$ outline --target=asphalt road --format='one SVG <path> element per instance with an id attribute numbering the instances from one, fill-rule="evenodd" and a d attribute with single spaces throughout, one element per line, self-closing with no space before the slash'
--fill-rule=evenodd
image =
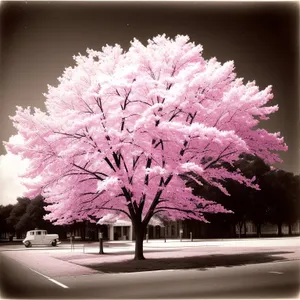
<path id="1" fill-rule="evenodd" d="M 100 273 L 78 276 L 67 276 L 52 278 L 42 275 L 4 255 L 0 254 L 1 262 L 1 290 L 3 298 L 51 299 L 56 298 L 64 299 L 113 298 L 133 298 L 137 299 L 154 298 L 248 298 L 294 298 L 299 296 L 299 285 L 300 281 L 299 274 L 300 269 L 298 260 L 285 261 L 228 267 L 219 267 L 200 270 L 173 270 L 120 274 L 108 274 Z"/>
<path id="2" fill-rule="evenodd" d="M 59 286 L 25 266 L 8 257 L 4 256 L 0 254 L 1 270 L 0 274 L 1 292 L 1 298 L 7 298 L 11 299 L 20 298 L 24 299 L 25 298 L 43 299 L 48 298 L 61 298 L 63 294 L 64 290 Z"/>

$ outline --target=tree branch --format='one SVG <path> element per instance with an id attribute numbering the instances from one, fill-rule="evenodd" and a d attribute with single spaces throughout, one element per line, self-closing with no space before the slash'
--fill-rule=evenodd
<path id="1" fill-rule="evenodd" d="M 84 171 L 94 176 L 98 179 L 102 181 L 105 180 L 99 176 L 94 172 L 90 171 L 86 169 L 84 168 L 86 167 L 82 167 L 74 163 L 72 165 L 78 168 L 79 169 Z"/>

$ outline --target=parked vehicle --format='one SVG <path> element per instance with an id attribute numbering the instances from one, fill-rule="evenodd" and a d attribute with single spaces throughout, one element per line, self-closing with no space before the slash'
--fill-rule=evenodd
<path id="1" fill-rule="evenodd" d="M 59 244 L 59 238 L 58 234 L 47 234 L 47 232 L 46 230 L 42 230 L 36 229 L 38 230 L 32 230 L 27 232 L 25 239 L 22 241 L 26 248 L 33 246 L 31 245 L 50 245 L 55 246 Z"/>

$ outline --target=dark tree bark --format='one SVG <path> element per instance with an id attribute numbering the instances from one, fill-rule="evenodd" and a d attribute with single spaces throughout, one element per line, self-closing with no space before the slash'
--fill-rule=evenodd
<path id="1" fill-rule="evenodd" d="M 247 235 L 247 231 L 246 222 L 243 222 L 244 232 L 244 237 L 248 236 Z"/>
<path id="2" fill-rule="evenodd" d="M 103 245 L 103 239 L 101 236 L 99 239 L 99 254 L 104 254 Z"/>
<path id="3" fill-rule="evenodd" d="M 135 226 L 134 228 L 135 232 L 135 253 L 134 260 L 144 260 L 145 258 L 143 254 L 143 243 L 145 230 L 143 225 L 140 222 L 140 224 Z"/>
<path id="4" fill-rule="evenodd" d="M 99 235 L 99 254 L 104 254 L 103 245 L 103 229 L 100 227 L 102 227 L 100 224 Z"/>
<path id="5" fill-rule="evenodd" d="M 259 222 L 257 225 L 257 236 L 260 237 L 261 237 L 261 225 Z"/>
<path id="6" fill-rule="evenodd" d="M 239 223 L 238 221 L 239 233 L 239 238 L 243 237 L 242 236 L 242 229 L 245 223 L 246 222 L 241 221 Z"/>
<path id="7" fill-rule="evenodd" d="M 279 223 L 277 224 L 278 228 L 278 236 L 282 236 L 283 235 L 282 232 L 282 223 Z"/>
<path id="8" fill-rule="evenodd" d="M 289 234 L 288 232 L 289 236 L 292 236 L 292 224 L 289 224 L 288 227 Z"/>

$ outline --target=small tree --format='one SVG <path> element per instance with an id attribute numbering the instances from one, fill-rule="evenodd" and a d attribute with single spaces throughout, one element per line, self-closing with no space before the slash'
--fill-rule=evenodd
<path id="1" fill-rule="evenodd" d="M 257 235 L 259 238 L 261 235 L 261 228 L 262 224 L 266 221 L 267 217 L 267 213 L 268 203 L 267 199 L 265 198 L 265 194 L 263 190 L 257 191 L 259 190 L 250 189 L 246 187 L 241 187 L 242 192 L 245 198 L 244 209 L 241 209 L 244 211 L 245 221 L 250 220 L 256 225 Z M 248 178 L 255 176 L 255 181 L 260 187 L 262 189 L 261 185 L 265 174 L 270 171 L 270 166 L 260 157 L 255 156 L 247 154 L 243 154 L 237 164 L 237 165 Z"/>
<path id="2" fill-rule="evenodd" d="M 265 195 L 265 202 L 266 200 L 268 205 L 267 216 L 267 220 L 272 223 L 277 224 L 278 230 L 278 235 L 282 237 L 282 224 L 289 224 L 289 234 L 292 234 L 292 229 L 291 231 L 292 224 L 299 220 L 299 176 L 295 176 L 293 173 L 287 172 L 283 170 L 276 169 L 270 171 L 265 174 L 264 179 L 262 183 L 263 194 Z"/>
<path id="3" fill-rule="evenodd" d="M 249 187 L 229 178 L 224 184 L 224 185 L 231 196 L 226 195 L 215 187 L 207 185 L 200 186 L 196 184 L 194 188 L 194 194 L 199 195 L 218 202 L 234 212 L 234 214 L 230 214 L 225 217 L 214 215 L 206 216 L 209 220 L 215 223 L 219 223 L 223 226 L 227 223 L 231 224 L 235 227 L 238 226 L 239 232 L 239 237 L 241 237 L 242 229 L 246 229 L 246 221 L 254 221 L 258 229 L 258 235 L 260 235 L 260 230 L 261 224 L 265 222 L 267 218 L 266 214 L 268 202 L 263 191 L 258 191 Z M 256 156 L 245 153 L 242 153 L 237 161 L 236 160 L 232 166 L 225 162 L 223 165 L 228 171 L 233 172 L 240 170 L 246 177 L 251 178 L 255 177 L 255 181 L 262 189 L 261 182 L 265 174 L 270 171 L 270 166 L 265 163 L 262 159 Z"/>
<path id="4" fill-rule="evenodd" d="M 45 205 L 44 200 L 42 196 L 38 195 L 38 196 L 31 200 L 28 204 L 24 213 L 20 218 L 16 224 L 15 227 L 17 230 L 21 230 L 26 231 L 31 230 L 35 228 L 45 229 L 46 228 L 48 224 L 47 223 L 43 218 L 46 213 L 45 209 L 44 208 Z"/>
<path id="5" fill-rule="evenodd" d="M 7 221 L 14 206 L 10 204 L 5 206 L 1 205 L 0 206 L 0 233 L 2 233 L 6 235 L 8 233 L 12 233 L 15 231 L 13 225 L 8 223 Z"/>
<path id="6" fill-rule="evenodd" d="M 46 199 L 50 213 L 47 218 L 57 224 L 70 223 L 74 220 L 99 219 L 109 212 L 123 215 L 132 221 L 136 238 L 135 259 L 143 259 L 143 237 L 150 219 L 157 214 L 172 219 L 194 218 L 206 222 L 203 213 L 229 212 L 222 206 L 202 197 L 194 196 L 180 175 L 185 173 L 195 181 L 193 174 L 198 174 L 203 180 L 227 193 L 221 182 L 229 177 L 252 188 L 259 188 L 240 172 L 229 172 L 222 166 L 222 162 L 233 163 L 244 152 L 258 155 L 271 164 L 280 160 L 275 151 L 288 149 L 279 133 L 272 134 L 257 128 L 260 119 L 267 119 L 269 114 L 278 110 L 277 106 L 264 106 L 273 97 L 270 85 L 261 92 L 254 82 L 243 83 L 242 79 L 236 78 L 233 61 L 222 64 L 214 58 L 206 60 L 202 57 L 202 46 L 190 42 L 187 36 L 176 36 L 175 40 L 160 35 L 150 40 L 145 47 L 135 38 L 127 52 L 123 51 L 119 45 L 103 47 L 102 51 L 87 50 L 87 56 L 78 55 L 74 58 L 77 64 L 74 68 L 67 68 L 56 87 L 49 86 L 46 103 L 47 112 L 18 107 L 16 114 L 12 119 L 19 135 L 5 144 L 8 151 L 29 159 L 31 163 L 24 177 L 24 183 L 28 189 L 27 195 L 34 196 L 41 193 Z"/>
<path id="7" fill-rule="evenodd" d="M 290 188 L 291 194 L 288 201 L 289 205 L 288 206 L 289 208 L 288 219 L 287 221 L 289 229 L 289 235 L 292 235 L 292 225 L 298 221 L 300 221 L 300 212 L 299 208 L 300 200 L 300 175 L 294 175 L 293 178 Z"/>
<path id="8" fill-rule="evenodd" d="M 26 210 L 30 202 L 30 199 L 26 197 L 18 197 L 17 200 L 17 202 L 13 207 L 8 218 L 6 220 L 8 225 L 14 228 L 14 230 L 17 234 L 17 237 L 20 238 L 22 232 L 28 230 L 25 228 L 20 228 L 18 225 L 22 217 L 26 212 Z"/>

